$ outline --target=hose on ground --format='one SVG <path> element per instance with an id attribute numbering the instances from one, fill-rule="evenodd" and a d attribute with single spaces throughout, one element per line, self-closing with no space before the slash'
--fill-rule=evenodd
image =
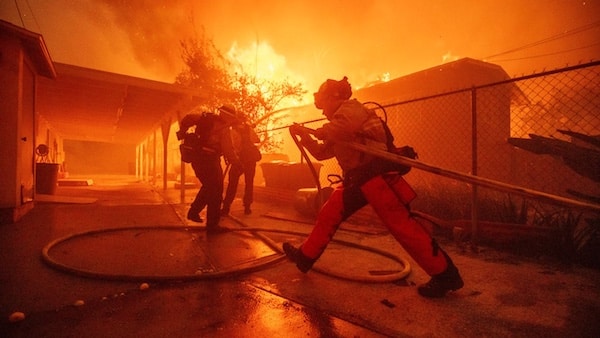
<path id="1" fill-rule="evenodd" d="M 104 233 L 144 229 L 149 230 L 189 230 L 190 226 L 141 226 L 101 229 L 71 234 L 52 241 L 45 246 L 42 251 L 42 260 L 51 267 L 67 273 L 83 277 L 110 280 L 138 282 L 187 281 L 215 279 L 235 276 L 257 271 L 287 259 L 280 246 L 262 233 L 266 232 L 302 236 L 306 236 L 306 233 L 294 231 L 251 227 L 247 227 L 240 220 L 230 216 L 235 221 L 245 226 L 241 228 L 223 228 L 228 232 L 251 232 L 259 238 L 276 252 L 276 254 L 260 258 L 251 262 L 237 266 L 231 269 L 190 274 L 144 275 L 100 272 L 68 265 L 52 258 L 51 253 L 52 249 L 58 245 L 73 239 L 88 236 L 92 236 Z M 403 266 L 401 270 L 379 275 L 357 276 L 333 271 L 321 266 L 314 266 L 313 270 L 322 274 L 346 280 L 364 282 L 389 282 L 405 278 L 410 272 L 411 268 L 409 262 L 402 258 L 385 251 L 342 240 L 334 239 L 333 242 L 358 249 L 369 251 L 391 259 Z"/>

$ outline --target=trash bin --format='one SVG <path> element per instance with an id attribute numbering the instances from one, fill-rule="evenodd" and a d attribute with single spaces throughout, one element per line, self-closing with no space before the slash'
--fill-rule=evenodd
<path id="1" fill-rule="evenodd" d="M 271 161 L 265 162 L 260 164 L 265 182 L 265 187 L 279 187 L 283 184 L 280 169 L 281 164 L 286 162 L 280 161 Z"/>
<path id="2" fill-rule="evenodd" d="M 51 195 L 55 194 L 58 183 L 59 164 L 55 163 L 36 163 L 36 193 L 41 194 L 46 194 Z"/>
<path id="3" fill-rule="evenodd" d="M 260 163 L 262 169 L 266 187 L 276 188 L 290 190 L 297 190 L 301 188 L 311 188 L 316 187 L 316 183 L 313 177 L 310 169 L 308 163 L 302 163 L 279 161 Z M 322 166 L 320 163 L 313 163 L 314 167 L 317 174 L 318 175 Z"/>

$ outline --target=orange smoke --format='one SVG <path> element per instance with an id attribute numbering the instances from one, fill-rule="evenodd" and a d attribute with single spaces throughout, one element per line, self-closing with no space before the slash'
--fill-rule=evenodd
<path id="1" fill-rule="evenodd" d="M 463 57 L 482 59 L 501 65 L 509 74 L 531 73 L 535 70 L 555 68 L 599 58 L 600 48 L 597 37 L 600 33 L 600 1 L 529 1 L 515 0 L 447 1 L 443 0 L 415 1 L 380 0 L 376 1 L 348 0 L 344 1 L 310 0 L 303 1 L 253 0 L 196 1 L 190 0 L 94 0 L 82 1 L 60 0 L 3 1 L 0 10 L 1 18 L 42 34 L 49 48 L 53 60 L 69 64 L 171 82 L 182 69 L 179 42 L 203 27 L 223 54 L 234 49 L 239 57 L 251 58 L 251 52 L 255 50 L 256 70 L 275 76 L 289 76 L 303 81 L 310 93 L 325 79 L 348 77 L 355 88 L 384 79 L 386 73 L 393 79 Z M 268 58 L 273 69 L 264 68 Z M 17 3 L 24 14 L 18 17 Z"/>

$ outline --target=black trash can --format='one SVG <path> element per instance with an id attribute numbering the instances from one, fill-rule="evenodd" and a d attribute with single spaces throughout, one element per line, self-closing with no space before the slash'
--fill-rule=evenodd
<path id="1" fill-rule="evenodd" d="M 53 163 L 36 163 L 36 193 L 41 194 L 46 194 L 51 195 L 55 194 L 58 183 L 59 164 Z"/>

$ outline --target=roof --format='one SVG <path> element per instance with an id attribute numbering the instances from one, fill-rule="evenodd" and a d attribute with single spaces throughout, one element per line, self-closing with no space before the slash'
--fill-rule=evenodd
<path id="1" fill-rule="evenodd" d="M 176 121 L 179 115 L 186 113 L 201 103 L 202 98 L 198 91 L 177 85 L 70 65 L 52 62 L 44 41 L 42 35 L 30 31 L 0 19 L 0 35 L 19 40 L 25 52 L 31 60 L 37 71 L 35 111 L 47 122 L 51 129 L 63 139 L 129 144 L 138 144 L 164 124 Z"/>
<path id="2" fill-rule="evenodd" d="M 463 58 L 458 60 L 433 67 L 391 80 L 388 82 L 379 83 L 370 87 L 362 88 L 356 91 L 355 96 L 360 100 L 364 100 L 375 101 L 381 103 L 400 102 L 421 97 L 474 87 L 507 80 L 510 78 L 503 68 L 494 64 L 470 58 Z"/>
<path id="3" fill-rule="evenodd" d="M 11 36 L 20 40 L 24 50 L 31 60 L 39 75 L 50 78 L 54 78 L 56 75 L 55 69 L 44 41 L 42 35 L 30 31 L 2 20 L 0 20 L 0 33 Z"/>
<path id="4" fill-rule="evenodd" d="M 201 103 L 202 99 L 197 91 L 177 85 L 59 63 L 55 63 L 56 79 L 38 78 L 36 110 L 48 123 L 53 130 L 64 139 L 129 144 L 138 144 L 163 124 L 176 121 L 178 114 L 185 113 Z"/>

